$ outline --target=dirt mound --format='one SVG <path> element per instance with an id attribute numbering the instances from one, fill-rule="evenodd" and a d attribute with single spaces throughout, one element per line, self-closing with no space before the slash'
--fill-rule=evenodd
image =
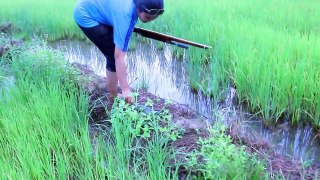
<path id="1" fill-rule="evenodd" d="M 253 136 L 243 135 L 235 125 L 231 124 L 228 128 L 228 133 L 231 137 L 234 143 L 237 144 L 245 145 L 248 153 L 254 153 L 258 154 L 261 159 L 265 161 L 269 172 L 272 179 L 277 179 L 281 177 L 283 179 L 316 179 L 320 177 L 320 164 L 312 164 L 304 163 L 295 159 L 285 156 L 281 155 L 277 153 L 272 149 L 268 143 L 261 138 L 257 136 Z"/>

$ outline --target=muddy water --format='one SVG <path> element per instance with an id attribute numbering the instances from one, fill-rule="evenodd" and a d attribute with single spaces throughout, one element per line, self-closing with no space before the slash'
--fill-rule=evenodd
<path id="1" fill-rule="evenodd" d="M 179 61 L 174 58 L 170 50 L 170 46 L 165 46 L 163 50 L 158 50 L 153 46 L 141 45 L 137 45 L 136 50 L 128 53 L 127 63 L 128 67 L 128 75 L 130 86 L 137 88 L 145 88 L 150 92 L 163 98 L 170 99 L 177 103 L 185 105 L 205 116 L 209 118 L 214 118 L 214 114 L 221 114 L 227 117 L 231 121 L 236 121 L 241 130 L 241 133 L 254 137 L 258 137 L 266 141 L 274 150 L 283 155 L 289 156 L 303 161 L 316 162 L 320 162 L 320 141 L 310 127 L 300 127 L 293 129 L 286 124 L 280 125 L 280 127 L 266 129 L 262 124 L 260 119 L 249 114 L 241 110 L 241 106 L 233 104 L 233 98 L 236 94 L 234 89 L 229 88 L 226 99 L 226 103 L 222 106 L 215 104 L 212 99 L 204 96 L 200 93 L 193 93 L 188 85 L 188 75 L 187 60 Z M 98 75 L 105 76 L 105 65 L 104 56 L 92 45 L 87 43 L 76 41 L 60 41 L 52 44 L 52 47 L 61 49 L 66 52 L 66 58 L 71 62 L 76 62 L 87 65 L 94 70 Z"/>

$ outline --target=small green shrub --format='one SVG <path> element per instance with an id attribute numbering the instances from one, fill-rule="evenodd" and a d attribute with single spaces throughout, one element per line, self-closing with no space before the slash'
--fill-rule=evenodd
<path id="1" fill-rule="evenodd" d="M 226 135 L 225 130 L 225 126 L 217 122 L 214 126 L 209 128 L 209 138 L 206 139 L 200 138 L 198 143 L 201 147 L 200 150 L 196 150 L 191 153 L 188 160 L 188 168 L 192 174 L 197 173 L 193 178 L 216 179 L 259 179 L 263 175 L 264 167 L 263 163 L 258 160 L 257 159 L 254 154 L 250 155 L 245 151 L 244 146 L 239 146 L 239 147 L 232 143 L 230 136 Z"/>

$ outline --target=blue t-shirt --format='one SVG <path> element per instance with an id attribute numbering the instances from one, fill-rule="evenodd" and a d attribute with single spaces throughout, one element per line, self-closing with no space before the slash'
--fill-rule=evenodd
<path id="1" fill-rule="evenodd" d="M 133 0 L 79 0 L 74 10 L 74 18 L 77 23 L 81 26 L 87 28 L 96 26 L 100 23 L 113 26 L 114 40 L 115 46 L 125 52 L 128 50 L 129 41 L 135 25 L 137 22 L 138 16 L 136 6 L 133 2 Z"/>

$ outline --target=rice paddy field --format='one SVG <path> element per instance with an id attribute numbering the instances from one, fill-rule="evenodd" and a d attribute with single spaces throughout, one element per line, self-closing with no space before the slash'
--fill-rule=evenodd
<path id="1" fill-rule="evenodd" d="M 138 24 L 150 29 L 213 46 L 214 48 L 208 52 L 193 48 L 189 52 L 191 57 L 190 65 L 195 72 L 189 82 L 194 89 L 199 89 L 216 98 L 220 97 L 228 83 L 232 83 L 236 87 L 240 102 L 248 103 L 249 110 L 262 116 L 268 125 L 288 116 L 293 125 L 300 122 L 311 123 L 316 127 L 320 127 L 320 60 L 320 44 L 319 40 L 320 26 L 320 2 L 315 0 L 278 1 L 252 0 L 229 1 L 215 0 L 205 0 L 200 3 L 193 1 L 165 1 L 165 12 L 163 16 L 150 24 Z M 82 33 L 74 22 L 72 16 L 75 0 L 69 1 L 56 1 L 48 0 L 39 2 L 30 0 L 1 1 L 0 21 L 12 21 L 27 33 L 43 33 L 48 34 L 49 41 L 64 38 L 76 38 L 83 39 Z M 210 75 L 203 77 L 198 72 L 205 68 L 210 70 Z M 180 50 L 175 50 L 177 54 L 181 53 Z"/>
<path id="2" fill-rule="evenodd" d="M 16 35 L 30 42 L 21 49 L 11 51 L 9 56 L 0 57 L 1 68 L 0 75 L 0 89 L 0 148 L 0 179 L 39 179 L 46 177 L 52 179 L 141 179 L 179 179 L 179 173 L 176 167 L 185 168 L 190 178 L 207 179 L 258 179 L 270 177 L 266 171 L 265 165 L 256 158 L 255 154 L 248 154 L 242 146 L 235 146 L 229 136 L 225 135 L 225 128 L 222 124 L 209 128 L 209 139 L 199 141 L 200 150 L 187 154 L 187 163 L 181 164 L 175 161 L 179 153 L 170 148 L 169 143 L 179 136 L 178 130 L 171 126 L 167 129 L 158 126 L 160 119 L 166 119 L 166 110 L 161 114 L 149 116 L 138 112 L 119 99 L 117 107 L 113 109 L 108 120 L 113 124 L 109 134 L 104 134 L 96 139 L 93 148 L 88 127 L 88 114 L 90 110 L 88 102 L 88 94 L 75 83 L 78 72 L 67 64 L 59 51 L 54 51 L 46 46 L 46 41 L 55 41 L 61 39 L 85 39 L 82 33 L 73 20 L 73 10 L 76 0 L 45 0 L 41 1 L 27 0 L 0 1 L 0 23 L 11 22 L 17 29 L 12 36 Z M 190 67 L 190 88 L 202 91 L 213 98 L 223 100 L 226 89 L 230 84 L 236 88 L 239 102 L 247 106 L 249 111 L 262 117 L 266 124 L 273 124 L 288 119 L 292 124 L 309 123 L 319 130 L 320 123 L 320 1 L 312 0 L 237 0 L 208 0 L 198 1 L 166 0 L 165 5 L 165 14 L 150 24 L 137 24 L 143 27 L 201 43 L 213 46 L 209 51 L 192 48 L 187 51 Z M 173 47 L 175 55 L 179 56 L 183 53 L 180 49 Z M 142 139 L 149 139 L 144 144 L 136 143 Z M 209 75 L 200 74 L 204 70 L 208 71 Z M 41 36 L 39 41 L 32 38 Z M 131 42 L 134 49 L 135 38 Z M 203 157 L 200 163 L 196 158 Z M 142 128 L 140 124 L 149 124 Z M 275 175 L 271 178 L 282 178 Z M 11 75 L 15 80 L 10 80 Z"/>

